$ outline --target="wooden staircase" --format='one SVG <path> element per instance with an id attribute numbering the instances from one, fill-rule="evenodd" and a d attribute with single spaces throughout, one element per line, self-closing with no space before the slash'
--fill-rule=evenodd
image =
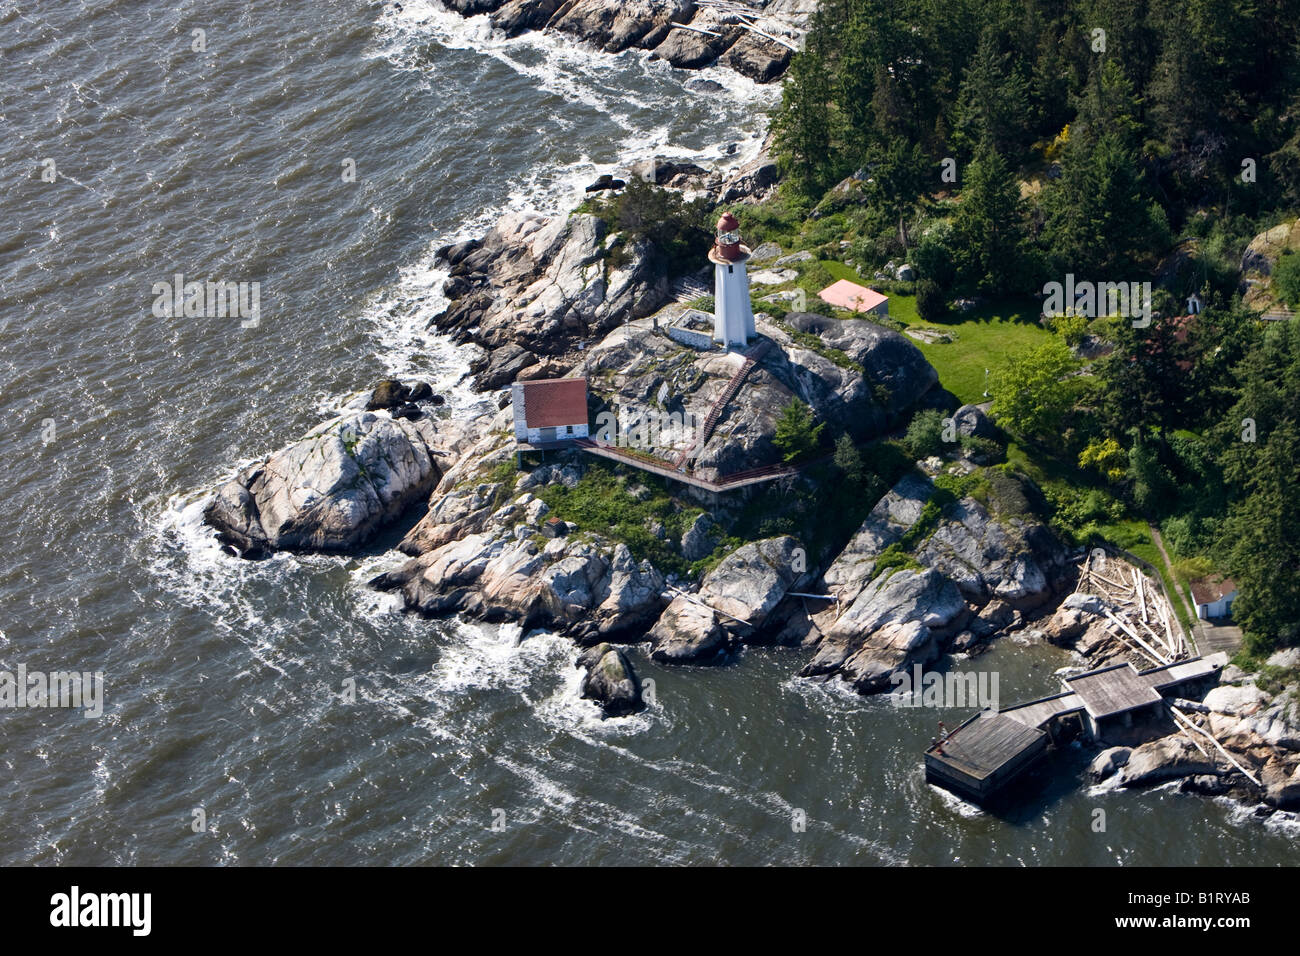
<path id="1" fill-rule="evenodd" d="M 670 293 L 675 303 L 688 303 L 713 293 L 712 289 L 696 276 L 683 276 L 676 280 L 671 287 Z"/>
<path id="2" fill-rule="evenodd" d="M 733 375 L 718 398 L 713 404 L 701 427 L 698 439 L 684 450 L 674 462 L 674 468 L 682 470 L 692 451 L 706 444 L 726 407 L 737 395 L 749 373 L 767 353 L 771 346 L 769 339 L 762 339 L 745 352 L 745 360 Z"/>

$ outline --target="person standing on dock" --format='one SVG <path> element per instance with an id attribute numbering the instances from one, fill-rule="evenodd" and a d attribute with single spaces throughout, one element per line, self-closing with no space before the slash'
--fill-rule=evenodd
<path id="1" fill-rule="evenodd" d="M 948 734 L 943 721 L 939 721 L 938 724 L 939 729 L 937 738 L 932 739 L 932 746 L 937 754 L 943 754 L 943 745 L 946 741 Z"/>

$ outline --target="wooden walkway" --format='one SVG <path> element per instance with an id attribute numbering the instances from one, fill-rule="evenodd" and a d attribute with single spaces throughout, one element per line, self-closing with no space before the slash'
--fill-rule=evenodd
<path id="1" fill-rule="evenodd" d="M 705 480 L 679 470 L 665 460 L 661 464 L 625 449 L 597 442 L 593 439 L 573 439 L 572 445 L 588 453 L 676 481 L 713 492 L 728 491 L 796 474 L 799 468 L 785 465 L 771 465 L 733 473 L 721 477 L 716 481 Z"/>

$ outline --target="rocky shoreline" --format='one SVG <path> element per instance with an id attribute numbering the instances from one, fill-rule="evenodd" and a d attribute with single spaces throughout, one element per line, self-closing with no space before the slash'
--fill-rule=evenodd
<path id="1" fill-rule="evenodd" d="M 950 654 L 978 655 L 996 639 L 1013 634 L 1070 648 L 1089 667 L 1131 655 L 1101 624 L 1105 609 L 1072 596 L 1080 553 L 1061 542 L 1040 517 L 1032 482 L 959 446 L 948 456 L 914 463 L 873 494 L 874 507 L 833 551 L 818 555 L 794 512 L 769 516 L 782 529 L 735 536 L 759 487 L 713 495 L 688 486 L 668 491 L 664 512 L 628 532 L 571 520 L 555 492 L 586 489 L 608 466 L 575 449 L 550 452 L 519 470 L 507 392 L 495 411 L 458 421 L 426 384 L 385 381 L 348 401 L 343 413 L 222 483 L 205 504 L 204 519 L 230 554 L 255 559 L 278 551 L 355 553 L 382 531 L 418 515 L 397 546 L 409 559 L 370 584 L 399 595 L 408 611 L 430 616 L 459 615 L 567 634 L 581 647 L 582 693 L 613 719 L 644 709 L 640 679 L 621 645 L 645 644 L 657 664 L 724 665 L 745 647 L 777 644 L 808 649 L 802 678 L 845 682 L 861 695 L 890 691 L 896 676 Z M 577 376 L 589 379 L 591 417 L 616 406 L 706 417 L 736 371 L 735 355 L 695 351 L 663 335 L 654 320 L 676 316 L 669 276 L 649 241 L 625 242 L 617 259 L 609 252 L 620 239 L 599 216 L 582 212 L 566 216 L 506 215 L 483 237 L 443 248 L 448 306 L 431 325 L 478 352 L 471 366 L 475 391 L 493 392 L 517 380 Z M 774 440 L 779 409 L 798 398 L 829 428 L 864 448 L 885 440 L 922 407 L 949 412 L 962 436 L 986 439 L 998 431 L 978 407 L 961 406 L 938 387 L 936 371 L 907 337 L 870 321 L 791 313 L 779 318 L 760 313 L 755 324 L 769 347 L 694 456 L 691 473 L 705 480 L 782 460 Z M 1191 759 L 1177 731 L 1098 755 L 1092 775 L 1134 787 L 1181 778 L 1190 792 L 1225 794 L 1277 808 L 1300 808 L 1300 721 L 1293 688 L 1273 697 L 1231 672 L 1196 717 L 1261 777 L 1259 787 L 1199 754 Z M 642 17 L 696 4 L 619 4 L 572 2 L 550 4 L 449 0 L 460 12 L 561 31 L 586 23 L 587 38 L 625 47 L 655 35 Z M 764 197 L 777 179 L 767 152 L 727 173 L 651 161 L 651 177 L 719 204 Z M 778 501 L 814 500 L 825 491 L 807 471 L 780 478 Z M 614 479 L 629 503 L 655 494 L 630 470 Z M 654 454 L 670 460 L 680 448 L 656 448 Z"/>
<path id="2" fill-rule="evenodd" d="M 547 31 L 577 39 L 607 53 L 616 54 L 631 49 L 644 50 L 678 68 L 696 70 L 719 63 L 761 84 L 781 78 L 810 16 L 816 10 L 816 0 L 768 0 L 747 5 L 753 14 L 739 15 L 739 5 L 693 0 L 442 0 L 446 7 L 465 16 L 487 15 L 493 27 L 511 37 L 530 31 Z"/>
<path id="3" fill-rule="evenodd" d="M 843 547 L 819 568 L 797 535 L 780 534 L 733 545 L 723 543 L 747 495 L 680 495 L 673 507 L 699 511 L 667 549 L 685 559 L 719 558 L 696 580 L 636 558 L 625 541 L 557 517 L 543 498 L 548 487 L 577 488 L 595 465 L 577 450 L 552 452 L 546 462 L 517 472 L 509 406 L 465 422 L 450 417 L 427 388 L 385 382 L 351 400 L 345 413 L 248 468 L 213 492 L 204 516 L 230 552 L 254 559 L 276 550 L 352 552 L 422 502 L 427 508 L 397 546 L 410 560 L 370 582 L 375 588 L 399 593 L 407 610 L 427 616 L 459 615 L 563 633 L 582 646 L 583 692 L 613 718 L 643 709 L 638 674 L 619 644 L 646 644 L 652 660 L 667 665 L 725 665 L 743 647 L 778 644 L 809 649 L 803 678 L 844 681 L 863 695 L 890 691 L 896 675 L 954 653 L 977 655 L 997 638 L 1013 633 L 1069 647 L 1088 668 L 1135 657 L 1103 628 L 1102 607 L 1071 594 L 1078 558 L 1034 514 L 1032 488 L 1012 472 L 979 466 L 970 455 L 916 463 L 880 500 Z M 622 324 L 653 302 L 663 301 L 664 276 L 648 281 L 635 256 L 624 279 L 579 287 L 575 278 L 600 262 L 600 228 L 588 215 L 559 220 L 516 219 L 478 242 L 448 253 L 487 278 L 471 326 L 462 296 L 436 321 L 484 350 L 476 385 L 491 389 L 511 376 L 578 374 L 600 383 L 601 403 L 634 404 L 655 395 L 680 410 L 701 416 L 732 373 L 722 354 L 687 350 L 655 331 Z M 818 317 L 792 314 L 779 323 L 760 315 L 758 331 L 774 345 L 695 462 L 696 475 L 717 475 L 774 458 L 774 409 L 798 395 L 835 428 L 869 443 L 927 403 L 949 408 L 931 367 L 904 336 L 861 319 L 835 323 L 833 344 L 862 371 L 850 374 L 793 333 L 826 326 Z M 1195 716 L 1259 777 L 1258 785 L 1200 753 L 1175 726 L 1141 743 L 1100 753 L 1090 775 L 1129 788 L 1181 780 L 1184 790 L 1260 803 L 1267 811 L 1300 807 L 1300 719 L 1291 690 L 1274 697 L 1257 690 L 1245 675 L 1232 675 Z M 992 427 L 977 407 L 952 412 L 964 435 L 989 434 Z M 942 490 L 962 476 L 977 478 L 981 491 L 954 496 Z M 905 565 L 881 565 L 883 556 L 908 539 Z M 595 344 L 580 350 L 574 343 L 612 326 Z M 782 479 L 796 496 L 807 475 Z M 830 601 L 811 602 L 790 592 L 826 594 Z M 643 492 L 629 479 L 626 494 Z"/>

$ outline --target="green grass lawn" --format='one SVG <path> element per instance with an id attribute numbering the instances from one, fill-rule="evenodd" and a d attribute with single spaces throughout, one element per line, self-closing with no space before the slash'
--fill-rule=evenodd
<path id="1" fill-rule="evenodd" d="M 894 295 L 889 300 L 889 316 L 910 327 L 925 326 L 939 329 L 954 337 L 951 343 L 934 343 L 914 342 L 938 372 L 940 383 L 964 403 L 984 402 L 985 369 L 994 369 L 1013 355 L 1044 344 L 1052 338 L 1052 333 L 1038 324 L 1038 307 L 1031 303 L 1009 302 L 995 303 L 964 314 L 952 314 L 939 321 L 924 323 L 917 314 L 914 296 Z"/>
<path id="2" fill-rule="evenodd" d="M 862 277 L 855 268 L 838 261 L 832 260 L 820 260 L 821 263 L 827 270 L 835 280 L 839 280 L 846 279 L 855 283 L 864 284 Z"/>

